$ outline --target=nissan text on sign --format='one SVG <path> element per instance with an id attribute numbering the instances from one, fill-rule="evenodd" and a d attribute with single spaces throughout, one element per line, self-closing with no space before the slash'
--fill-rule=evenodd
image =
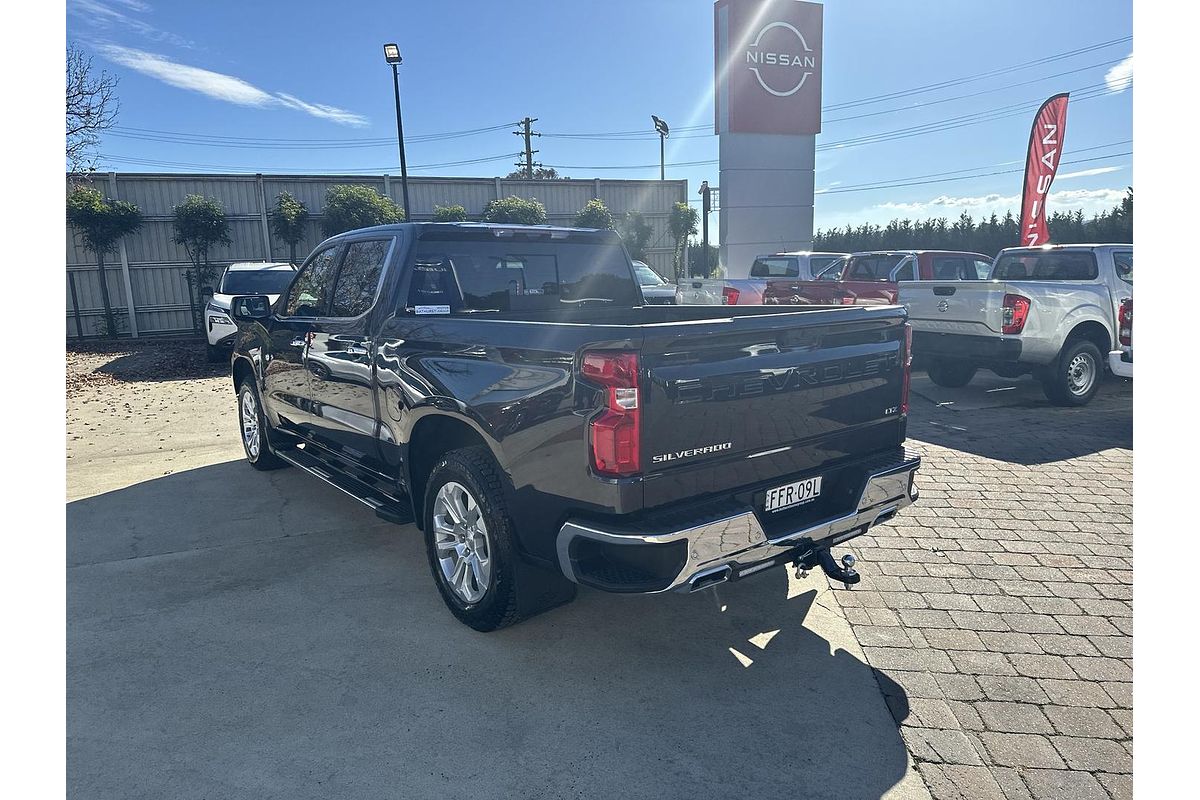
<path id="1" fill-rule="evenodd" d="M 720 137 L 721 251 L 728 278 L 746 277 L 756 254 L 812 247 L 815 138 L 821 127 L 822 43 L 823 5 L 795 0 L 719 0 L 715 5 L 715 130 Z"/>

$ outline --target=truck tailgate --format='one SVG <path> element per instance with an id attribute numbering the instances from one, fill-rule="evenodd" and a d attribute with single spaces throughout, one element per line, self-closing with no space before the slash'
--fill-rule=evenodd
<path id="1" fill-rule="evenodd" d="M 999 335 L 1002 330 L 1003 298 L 1008 290 L 1004 282 L 976 280 L 943 282 L 929 281 L 904 282 L 900 285 L 899 300 L 907 309 L 914 331 L 985 336 Z"/>
<path id="2" fill-rule="evenodd" d="M 642 446 L 646 508 L 803 473 L 816 473 L 841 459 L 864 456 L 900 444 L 904 438 L 904 419 L 900 412 L 903 381 L 904 316 L 898 307 L 821 308 L 676 325 L 648 326 L 640 355 L 647 380 Z"/>

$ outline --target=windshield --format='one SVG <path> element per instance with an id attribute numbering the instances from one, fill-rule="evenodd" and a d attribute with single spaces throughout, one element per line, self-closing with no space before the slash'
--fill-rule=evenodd
<path id="1" fill-rule="evenodd" d="M 1093 280 L 1098 276 L 1095 256 L 1089 251 L 1037 250 L 1003 252 L 996 263 L 991 276 L 992 280 L 1019 280 L 1052 281 Z"/>
<path id="2" fill-rule="evenodd" d="M 645 286 L 656 286 L 665 285 L 666 281 L 651 268 L 643 264 L 639 264 L 635 263 L 634 268 L 640 285 Z"/>
<path id="3" fill-rule="evenodd" d="M 281 294 L 285 291 L 296 273 L 290 269 L 263 269 L 259 270 L 227 270 L 222 279 L 219 292 L 223 294 L 238 295 L 269 294 L 267 295 Z"/>
<path id="4" fill-rule="evenodd" d="M 750 272 L 750 278 L 766 278 L 799 277 L 799 260 L 794 257 L 767 257 L 763 256 L 756 259 L 752 265 Z"/>
<path id="5" fill-rule="evenodd" d="M 626 307 L 640 306 L 643 301 L 620 241 L 575 235 L 566 240 L 549 240 L 543 235 L 517 235 L 501 238 L 493 236 L 457 239 L 422 238 L 414 248 L 413 277 L 408 306 L 448 306 L 450 311 L 533 311 L 557 309 L 567 305 L 611 304 Z"/>

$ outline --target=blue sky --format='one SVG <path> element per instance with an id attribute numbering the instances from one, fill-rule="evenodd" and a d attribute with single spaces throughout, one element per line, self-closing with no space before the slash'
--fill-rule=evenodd
<path id="1" fill-rule="evenodd" d="M 384 41 L 398 41 L 405 59 L 401 75 L 410 174 L 490 176 L 509 172 L 522 142 L 507 125 L 526 115 L 538 118 L 537 160 L 572 178 L 657 178 L 658 145 L 648 115 L 666 118 L 675 132 L 667 144 L 668 177 L 718 184 L 717 139 L 712 133 L 712 3 L 707 0 L 644 0 L 375 2 L 175 3 L 151 0 L 68 0 L 68 36 L 94 55 L 98 66 L 120 76 L 118 128 L 103 137 L 101 167 L 125 171 L 256 172 L 357 171 L 398 174 L 390 72 L 380 52 Z M 1114 205 L 1132 180 L 1132 41 L 1132 12 L 1129 0 L 1009 0 L 1004 3 L 946 1 L 830 0 L 824 6 L 824 130 L 818 138 L 816 226 L 1016 209 L 1022 162 L 1035 104 L 1058 91 L 1072 91 L 1066 144 L 1051 206 L 1096 212 Z M 893 132 L 928 125 L 933 131 L 901 136 Z M 447 138 L 438 134 L 493 129 Z M 956 85 L 909 92 L 947 81 Z"/>

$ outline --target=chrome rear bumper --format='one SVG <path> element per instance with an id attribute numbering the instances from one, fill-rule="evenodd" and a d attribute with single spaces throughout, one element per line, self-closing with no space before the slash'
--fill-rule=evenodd
<path id="1" fill-rule="evenodd" d="M 907 450 L 902 460 L 887 465 L 868 475 L 855 509 L 844 515 L 823 520 L 802 528 L 772 535 L 764 530 L 754 510 L 750 508 L 677 530 L 637 532 L 606 530 L 590 522 L 568 520 L 557 534 L 557 554 L 563 574 L 576 583 L 589 583 L 579 579 L 571 554 L 572 542 L 581 539 L 625 547 L 658 546 L 686 542 L 686 557 L 683 564 L 664 587 L 640 591 L 647 593 L 674 591 L 689 592 L 727 580 L 740 578 L 777 564 L 782 556 L 799 556 L 827 548 L 864 533 L 872 526 L 889 520 L 919 497 L 913 479 L 920 464 L 920 456 Z"/>

